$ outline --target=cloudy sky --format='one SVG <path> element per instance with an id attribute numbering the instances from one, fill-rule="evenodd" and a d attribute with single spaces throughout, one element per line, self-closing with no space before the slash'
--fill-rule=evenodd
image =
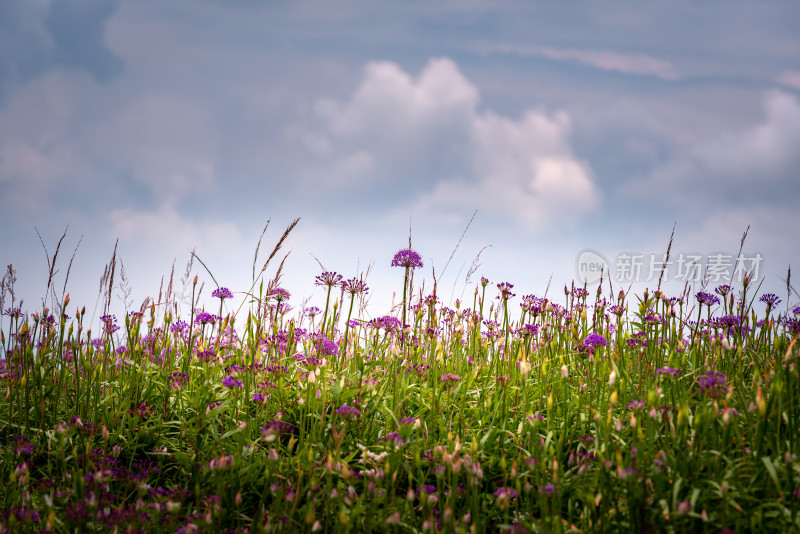
<path id="1" fill-rule="evenodd" d="M 287 241 L 283 283 L 297 306 L 323 303 L 323 291 L 312 284 L 321 264 L 348 277 L 369 271 L 371 315 L 383 315 L 402 286 L 402 272 L 389 266 L 393 254 L 411 240 L 426 264 L 416 279 L 430 290 L 435 267 L 443 300 L 470 295 L 479 276 L 514 283 L 517 294 L 543 293 L 552 276 L 551 293 L 580 276 L 578 255 L 606 261 L 618 289 L 638 280 L 641 287 L 657 285 L 649 272 L 676 227 L 668 283 L 682 287 L 691 260 L 703 264 L 711 288 L 733 274 L 743 232 L 750 226 L 742 257 L 766 289 L 786 294 L 786 267 L 800 267 L 797 233 L 800 220 L 800 6 L 796 1 L 654 2 L 406 1 L 106 0 L 4 0 L 0 5 L 0 258 L 17 269 L 17 294 L 29 311 L 40 303 L 49 274 L 37 228 L 51 255 L 68 226 L 56 266 L 59 294 L 73 251 L 78 244 L 67 288 L 73 303 L 95 306 L 101 276 L 117 241 L 135 307 L 158 289 L 173 264 L 179 279 L 194 248 L 220 284 L 240 293 L 250 288 L 255 247 L 267 219 L 260 262 L 294 217 L 302 219 Z M 196 262 L 192 272 L 213 289 L 211 278 Z M 449 265 L 451 253 L 477 211 Z"/>

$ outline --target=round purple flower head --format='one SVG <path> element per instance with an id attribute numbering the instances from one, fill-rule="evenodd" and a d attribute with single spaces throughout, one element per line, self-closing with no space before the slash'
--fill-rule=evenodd
<path id="1" fill-rule="evenodd" d="M 593 333 L 589 335 L 584 339 L 584 344 L 588 346 L 594 347 L 601 346 L 606 346 L 607 342 L 605 338 L 599 334 Z"/>
<path id="2" fill-rule="evenodd" d="M 773 293 L 764 293 L 759 299 L 759 301 L 763 302 L 767 305 L 768 309 L 773 307 L 782 301 L 778 296 Z"/>
<path id="3" fill-rule="evenodd" d="M 292 295 L 286 290 L 282 288 L 275 288 L 272 292 L 267 298 L 272 298 L 279 302 L 287 301 Z"/>
<path id="4" fill-rule="evenodd" d="M 212 297 L 220 298 L 222 300 L 229 298 L 233 298 L 233 295 L 229 289 L 225 287 L 220 287 L 212 292 Z"/>
<path id="5" fill-rule="evenodd" d="M 715 293 L 723 297 L 727 296 L 730 292 L 732 288 L 731 287 L 730 285 L 725 284 L 723 285 L 717 286 L 715 289 Z"/>
<path id="6" fill-rule="evenodd" d="M 497 286 L 498 290 L 501 292 L 501 296 L 505 301 L 516 295 L 510 291 L 514 286 L 513 284 L 506 282 L 502 283 L 498 283 Z"/>
<path id="7" fill-rule="evenodd" d="M 333 287 L 338 285 L 342 282 L 343 276 L 337 273 L 325 271 L 320 275 L 317 276 L 315 280 L 315 285 Z"/>
<path id="8" fill-rule="evenodd" d="M 705 304 L 710 307 L 714 305 L 719 304 L 720 300 L 716 295 L 700 291 L 696 294 L 696 298 L 701 305 Z"/>
<path id="9" fill-rule="evenodd" d="M 352 278 L 346 281 L 341 285 L 344 291 L 352 295 L 368 292 L 369 289 L 364 280 L 360 279 Z"/>
<path id="10" fill-rule="evenodd" d="M 396 253 L 391 263 L 391 267 L 402 267 L 414 269 L 423 267 L 423 263 L 419 254 L 411 249 L 403 249 Z"/>

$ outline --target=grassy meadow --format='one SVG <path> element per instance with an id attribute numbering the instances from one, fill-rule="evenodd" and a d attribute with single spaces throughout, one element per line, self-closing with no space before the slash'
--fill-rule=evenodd
<path id="1" fill-rule="evenodd" d="M 324 271 L 309 284 L 326 305 L 307 309 L 280 286 L 280 266 L 273 278 L 263 278 L 283 238 L 248 288 L 216 287 L 199 308 L 202 283 L 187 270 L 188 301 L 179 299 L 171 281 L 156 299 L 120 318 L 107 312 L 93 326 L 83 305 L 46 287 L 48 308 L 15 309 L 12 267 L 4 279 L 0 387 L 0 532 L 751 532 L 800 532 L 800 347 L 800 308 L 773 294 L 762 294 L 746 279 L 739 287 L 719 286 L 670 296 L 657 289 L 630 295 L 604 282 L 596 292 L 572 284 L 545 295 L 515 295 L 512 283 L 480 280 L 466 299 L 445 305 L 436 294 L 421 294 L 412 277 L 423 265 L 418 253 L 406 248 L 385 261 L 396 267 L 399 305 L 382 317 L 365 317 L 360 303 L 369 291 L 366 280 Z M 113 260 L 104 277 L 106 312 L 116 283 Z"/>

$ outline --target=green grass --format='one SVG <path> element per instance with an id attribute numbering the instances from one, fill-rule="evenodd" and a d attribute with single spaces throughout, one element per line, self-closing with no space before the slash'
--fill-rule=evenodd
<path id="1" fill-rule="evenodd" d="M 325 312 L 311 317 L 282 311 L 274 298 L 252 298 L 223 318 L 201 316 L 176 302 L 161 302 L 116 324 L 109 316 L 98 331 L 85 331 L 83 313 L 70 318 L 39 309 L 35 316 L 9 310 L 2 318 L 4 367 L 0 381 L 0 532 L 219 532 L 503 532 L 800 532 L 800 382 L 796 341 L 799 309 L 780 313 L 737 287 L 721 304 L 699 307 L 695 295 L 591 295 L 579 288 L 565 291 L 563 299 L 519 297 L 483 282 L 470 302 L 445 306 L 432 296 L 408 307 L 404 337 L 396 326 L 400 315 L 376 323 L 347 314 L 361 295 L 318 289 L 327 296 Z"/>

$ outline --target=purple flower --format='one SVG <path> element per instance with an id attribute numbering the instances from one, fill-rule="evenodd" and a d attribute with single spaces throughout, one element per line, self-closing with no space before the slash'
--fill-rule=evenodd
<path id="1" fill-rule="evenodd" d="M 698 391 L 711 397 L 717 397 L 727 393 L 727 385 L 726 387 L 727 378 L 720 372 L 716 371 L 712 371 L 699 377 L 698 380 L 700 387 Z"/>
<path id="2" fill-rule="evenodd" d="M 452 374 L 446 373 L 448 374 L 444 374 L 440 377 L 440 381 L 446 384 L 449 382 L 453 382 L 453 383 L 457 382 L 461 379 L 458 375 Z"/>
<path id="3" fill-rule="evenodd" d="M 242 381 L 237 379 L 232 376 L 228 376 L 223 379 L 222 383 L 225 387 L 232 388 L 238 388 L 240 389 L 244 387 Z"/>
<path id="4" fill-rule="evenodd" d="M 638 400 L 633 400 L 626 405 L 626 409 L 629 411 L 634 411 L 644 409 L 645 405 L 644 401 Z"/>
<path id="5" fill-rule="evenodd" d="M 732 289 L 730 285 L 720 285 L 715 288 L 715 292 L 719 295 L 723 297 L 727 296 L 728 292 L 729 294 L 731 290 Z"/>
<path id="6" fill-rule="evenodd" d="M 343 404 L 341 407 L 336 409 L 335 413 L 339 415 L 344 419 L 353 420 L 358 418 L 361 414 L 356 408 Z"/>
<path id="7" fill-rule="evenodd" d="M 398 432 L 392 432 L 381 438 L 384 441 L 390 442 L 395 444 L 400 445 L 404 444 L 406 440 Z"/>
<path id="8" fill-rule="evenodd" d="M 254 402 L 262 402 L 265 400 L 265 396 L 261 393 L 254 393 L 251 400 Z"/>
<path id="9" fill-rule="evenodd" d="M 289 300 L 291 294 L 286 290 L 282 288 L 276 288 L 266 297 L 269 299 L 275 299 L 279 303 Z"/>
<path id="10" fill-rule="evenodd" d="M 513 284 L 506 282 L 502 283 L 497 283 L 497 287 L 501 294 L 502 300 L 507 300 L 516 295 L 510 291 L 513 287 Z"/>
<path id="11" fill-rule="evenodd" d="M 351 278 L 344 282 L 342 285 L 343 290 L 349 294 L 354 295 L 368 292 L 369 289 L 363 279 Z"/>
<path id="12" fill-rule="evenodd" d="M 715 295 L 700 291 L 695 296 L 698 301 L 701 305 L 705 304 L 709 307 L 720 303 L 719 297 Z"/>
<path id="13" fill-rule="evenodd" d="M 293 425 L 284 421 L 276 420 L 267 423 L 261 430 L 262 435 L 269 441 L 272 441 L 276 437 L 281 435 L 293 433 L 294 429 Z"/>
<path id="14" fill-rule="evenodd" d="M 418 487 L 417 493 L 418 495 L 424 492 L 425 493 L 429 495 L 431 495 L 437 493 L 437 487 L 433 485 L 428 484 L 424 484 L 424 485 L 419 488 Z"/>
<path id="15" fill-rule="evenodd" d="M 316 351 L 323 357 L 329 357 L 333 358 L 339 354 L 339 347 L 337 343 L 328 339 L 324 339 L 317 343 L 316 347 Z"/>
<path id="16" fill-rule="evenodd" d="M 322 286 L 334 287 L 342 283 L 343 276 L 334 272 L 328 272 L 326 271 L 316 277 L 315 281 L 315 285 Z"/>
<path id="17" fill-rule="evenodd" d="M 119 326 L 117 324 L 117 320 L 116 316 L 112 315 L 104 315 L 99 318 L 103 324 L 103 332 L 107 334 L 111 334 L 119 330 Z"/>
<path id="18" fill-rule="evenodd" d="M 782 301 L 778 296 L 773 293 L 764 293 L 759 299 L 759 301 L 765 303 L 768 309 L 770 309 Z"/>
<path id="19" fill-rule="evenodd" d="M 387 315 L 369 321 L 368 326 L 375 329 L 383 329 L 387 332 L 394 332 L 398 330 L 402 325 L 400 320 L 392 316 Z"/>
<path id="20" fill-rule="evenodd" d="M 391 267 L 401 267 L 413 269 L 423 267 L 423 263 L 419 254 L 411 249 L 402 249 L 396 253 L 391 263 Z"/>
<path id="21" fill-rule="evenodd" d="M 601 335 L 594 333 L 587 336 L 584 340 L 584 345 L 592 347 L 602 346 L 606 346 L 607 342 L 605 338 Z"/>
<path id="22" fill-rule="evenodd" d="M 670 367 L 663 367 L 658 369 L 654 373 L 654 375 L 669 375 L 673 377 L 676 377 L 683 373 L 683 370 Z"/>
<path id="23" fill-rule="evenodd" d="M 499 487 L 494 493 L 494 497 L 497 499 L 501 499 L 510 500 L 518 496 L 518 492 L 514 489 L 510 487 Z"/>
<path id="24" fill-rule="evenodd" d="M 208 324 L 217 322 L 221 318 L 215 315 L 205 312 L 200 312 L 195 318 L 198 323 L 203 324 Z"/>
<path id="25" fill-rule="evenodd" d="M 185 321 L 181 320 L 179 320 L 170 327 L 170 331 L 173 333 L 181 333 L 187 330 L 188 330 L 189 326 Z"/>
<path id="26" fill-rule="evenodd" d="M 558 490 L 554 488 L 553 484 L 547 484 L 549 485 L 540 486 L 536 489 L 547 498 L 551 498 L 554 493 L 557 495 L 558 494 Z"/>
<path id="27" fill-rule="evenodd" d="M 172 372 L 168 377 L 168 382 L 171 388 L 177 389 L 181 389 L 188 383 L 190 379 L 188 374 L 180 372 Z"/>
<path id="28" fill-rule="evenodd" d="M 229 298 L 233 298 L 233 295 L 229 289 L 225 287 L 220 287 L 212 292 L 212 297 L 220 298 L 222 300 Z"/>

